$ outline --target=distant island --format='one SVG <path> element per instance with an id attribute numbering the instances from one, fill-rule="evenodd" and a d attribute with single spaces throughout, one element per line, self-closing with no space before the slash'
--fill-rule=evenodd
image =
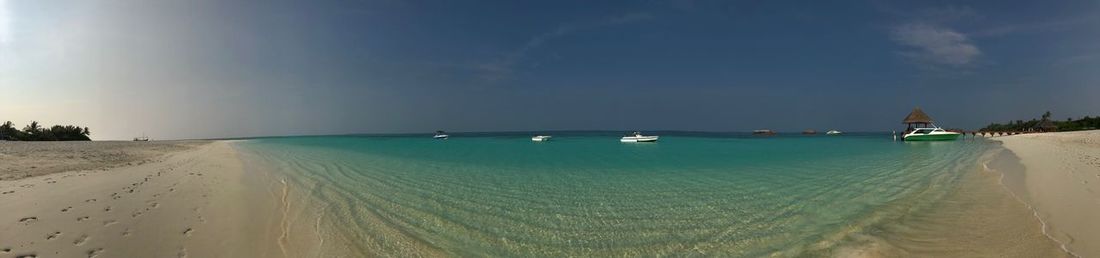
<path id="1" fill-rule="evenodd" d="M 1051 119 L 1052 114 L 1048 111 L 1042 115 L 1040 119 L 1032 119 L 1028 121 L 1018 120 L 1009 122 L 1005 124 L 993 123 L 980 129 L 979 131 L 1005 132 L 1008 131 L 1069 131 L 1092 130 L 1100 128 L 1100 116 L 1096 117 L 1092 117 L 1086 116 L 1080 119 L 1075 120 L 1068 118 L 1064 121 L 1055 121 Z"/>
<path id="2" fill-rule="evenodd" d="M 17 141 L 90 141 L 90 129 L 87 127 L 83 127 L 72 125 L 55 125 L 48 128 L 40 126 L 38 122 L 34 121 L 29 125 L 25 127 L 21 130 L 17 130 L 15 124 L 10 121 L 0 124 L 0 140 Z"/>

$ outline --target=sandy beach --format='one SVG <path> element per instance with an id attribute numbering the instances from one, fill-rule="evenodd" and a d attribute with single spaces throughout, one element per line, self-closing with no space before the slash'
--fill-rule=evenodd
<path id="1" fill-rule="evenodd" d="M 1100 131 L 1093 131 L 1028 134 L 994 138 L 1003 142 L 1003 146 L 1009 150 L 1019 158 L 1022 172 L 1017 179 L 1006 177 L 1006 185 L 1023 201 L 1029 205 L 1043 222 L 1046 234 L 1062 244 L 1064 249 L 1083 257 L 1100 257 L 1100 225 L 1100 165 Z"/>
<path id="2" fill-rule="evenodd" d="M 0 257 L 19 257 L 30 255 L 45 257 L 240 257 L 269 254 L 278 248 L 264 244 L 274 242 L 254 237 L 269 224 L 266 216 L 248 210 L 269 202 L 250 202 L 243 179 L 244 168 L 231 144 L 224 141 L 191 141 L 187 142 L 0 142 L 0 189 L 4 212 L 0 213 Z"/>

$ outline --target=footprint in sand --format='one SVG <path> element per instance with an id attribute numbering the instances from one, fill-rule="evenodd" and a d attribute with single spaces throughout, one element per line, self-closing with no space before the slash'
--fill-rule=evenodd
<path id="1" fill-rule="evenodd" d="M 86 220 L 87 220 L 91 217 L 87 216 L 82 216 L 84 217 L 78 217 L 77 220 L 79 222 Z"/>
<path id="2" fill-rule="evenodd" d="M 1 193 L 3 194 L 10 194 L 16 192 L 13 190 L 9 191 L 5 191 Z"/>
<path id="3" fill-rule="evenodd" d="M 25 225 L 28 224 L 32 223 L 38 220 L 37 217 L 24 217 L 19 220 L 19 222 L 25 224 Z"/>
<path id="4" fill-rule="evenodd" d="M 17 258 L 35 258 L 39 257 L 35 254 L 23 254 L 25 255 L 19 255 L 15 257 Z"/>
<path id="5" fill-rule="evenodd" d="M 97 248 L 89 250 L 87 252 L 88 257 L 91 258 L 98 256 L 99 254 L 103 252 L 104 249 L 102 248 Z"/>
<path id="6" fill-rule="evenodd" d="M 113 209 L 112 208 L 111 206 L 107 206 L 104 208 L 104 212 L 109 212 Z"/>
<path id="7" fill-rule="evenodd" d="M 89 236 L 87 235 L 81 235 L 80 237 L 76 239 L 73 243 L 74 245 L 79 246 L 83 244 L 88 240 Z"/>
<path id="8" fill-rule="evenodd" d="M 12 249 L 10 248 L 4 247 L 6 248 L 0 248 L 0 253 L 10 253 Z"/>
<path id="9" fill-rule="evenodd" d="M 190 236 L 193 231 L 193 229 L 189 227 L 185 230 L 184 230 L 182 234 L 186 236 Z"/>
<path id="10" fill-rule="evenodd" d="M 117 221 L 115 220 L 108 220 L 103 222 L 103 226 L 106 227 L 117 223 Z"/>
<path id="11" fill-rule="evenodd" d="M 85 202 L 94 202 L 98 200 L 96 199 L 87 199 L 89 200 L 85 200 Z"/>
<path id="12" fill-rule="evenodd" d="M 59 232 L 54 232 L 47 235 L 46 240 L 50 240 L 54 239 L 58 237 L 63 233 Z"/>
<path id="13" fill-rule="evenodd" d="M 60 211 L 63 212 L 67 212 L 71 209 L 73 208 L 70 206 L 68 207 L 64 208 Z"/>
<path id="14" fill-rule="evenodd" d="M 127 229 L 123 231 L 122 234 L 124 236 L 129 236 L 131 233 L 129 229 Z"/>

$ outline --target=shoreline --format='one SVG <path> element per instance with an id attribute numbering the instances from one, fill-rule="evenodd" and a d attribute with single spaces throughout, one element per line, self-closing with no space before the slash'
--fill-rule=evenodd
<path id="1" fill-rule="evenodd" d="M 10 212 L 0 213 L 0 256 L 36 255 L 40 256 L 201 257 L 219 256 L 250 257 L 322 257 L 367 255 L 361 250 L 332 248 L 356 246 L 361 239 L 352 232 L 344 232 L 338 221 L 329 221 L 327 215 L 348 208 L 327 203 L 323 183 L 296 177 L 286 172 L 302 165 L 292 161 L 281 168 L 269 157 L 249 150 L 247 141 L 223 140 L 197 143 L 182 150 L 172 149 L 141 163 L 91 164 L 88 169 L 41 175 L 12 180 L 0 180 L 0 200 Z M 962 169 L 952 185 L 929 207 L 901 201 L 886 208 L 910 210 L 899 216 L 864 225 L 865 229 L 841 234 L 826 247 L 818 245 L 803 251 L 844 256 L 886 257 L 899 255 L 932 256 L 1033 256 L 1044 257 L 1087 256 L 1095 254 L 1076 245 L 1092 243 L 1071 230 L 1080 229 L 1089 234 L 1088 221 L 1066 221 L 1064 212 L 1081 212 L 1063 209 L 1050 212 L 1051 203 L 1043 193 L 1057 192 L 1058 188 L 1077 189 L 1081 184 L 1065 186 L 1036 182 L 1036 171 L 1050 171 L 1048 167 L 1037 166 L 1035 160 L 1075 156 L 1032 146 L 1036 144 L 1072 145 L 1058 150 L 1074 152 L 1075 137 L 1053 142 L 1045 135 L 1029 135 L 1040 143 L 1016 144 L 997 144 L 1003 137 L 989 142 L 994 145 Z M 1054 165 L 1064 165 L 1063 159 L 1056 159 Z M 48 159 L 41 159 L 34 162 L 55 162 Z"/>
<path id="2" fill-rule="evenodd" d="M 1003 182 L 1010 172 L 1000 168 L 1003 162 L 1015 162 L 1014 157 L 1003 155 L 1011 152 L 995 146 L 986 150 L 960 173 L 949 188 L 941 189 L 943 195 L 925 207 L 906 207 L 909 211 L 898 217 L 876 223 L 869 230 L 848 235 L 850 242 L 837 248 L 833 253 L 833 257 L 1055 257 L 1073 257 L 1071 253 L 1059 248 L 1058 243 L 1044 234 L 1041 229 L 1042 221 L 1031 215 L 1029 207 L 1018 200 Z M 911 205 L 908 201 L 899 205 Z"/>
<path id="3" fill-rule="evenodd" d="M 1042 231 L 1052 240 L 1061 244 L 1061 248 L 1074 255 L 1087 257 L 1100 256 L 1100 247 L 1093 244 L 1100 242 L 1100 223 L 1096 220 L 1100 215 L 1100 187 L 1096 184 L 1100 182 L 1100 131 L 1086 131 L 1016 135 L 994 139 L 1001 142 L 1006 150 L 1019 158 L 1020 162 L 1017 168 L 1018 178 L 1006 178 L 1005 185 L 1018 199 L 1032 210 L 1034 217 L 1043 222 Z"/>
<path id="4" fill-rule="evenodd" d="M 0 187 L 6 194 L 0 195 L 0 202 L 5 203 L 5 212 L 0 214 L 0 255 L 27 255 L 73 257 L 109 256 L 114 257 L 215 257 L 220 256 L 247 257 L 262 253 L 273 248 L 256 233 L 263 229 L 254 222 L 266 220 L 267 214 L 252 209 L 262 204 L 247 184 L 244 165 L 230 141 L 210 141 L 180 149 L 172 149 L 147 162 L 122 162 L 91 165 L 85 169 L 27 177 L 15 180 L 0 181 Z M 112 150 L 126 153 L 142 147 L 122 147 Z M 55 160 L 39 159 L 27 162 L 49 163 Z M 149 145 L 173 143 L 149 143 Z"/>
<path id="5" fill-rule="evenodd" d="M 292 186 L 293 181 L 288 181 L 288 177 L 279 172 L 279 168 L 270 166 L 262 157 L 234 143 L 234 148 L 244 168 L 244 186 L 250 190 L 249 196 L 248 209 L 267 215 L 261 219 L 253 218 L 253 222 L 250 226 L 254 228 L 253 232 L 263 232 L 254 236 L 258 242 L 269 243 L 270 247 L 255 253 L 259 257 L 332 257 L 321 254 L 325 243 L 321 231 L 321 226 L 324 209 L 315 207 L 308 194 L 301 186 Z"/>

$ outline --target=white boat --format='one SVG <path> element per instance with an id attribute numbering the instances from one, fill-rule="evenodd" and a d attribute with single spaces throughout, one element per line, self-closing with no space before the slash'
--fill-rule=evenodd
<path id="1" fill-rule="evenodd" d="M 536 142 L 540 142 L 549 141 L 552 137 L 548 135 L 539 135 L 531 138 L 532 141 Z"/>
<path id="2" fill-rule="evenodd" d="M 434 134 L 433 139 L 446 139 L 450 136 L 443 131 L 437 131 L 435 135 Z"/>
<path id="3" fill-rule="evenodd" d="M 649 142 L 655 142 L 658 140 L 659 136 L 645 136 L 643 135 L 639 132 L 633 132 L 632 134 L 625 136 L 620 139 L 620 141 L 626 143 Z"/>
<path id="4" fill-rule="evenodd" d="M 948 141 L 955 140 L 962 134 L 955 132 L 949 132 L 941 128 L 937 127 L 933 127 L 931 128 L 914 128 L 914 130 L 904 135 L 903 138 L 904 141 Z"/>
<path id="5" fill-rule="evenodd" d="M 842 132 L 835 130 L 831 130 L 827 132 L 826 131 L 826 135 L 837 135 L 842 134 Z"/>

